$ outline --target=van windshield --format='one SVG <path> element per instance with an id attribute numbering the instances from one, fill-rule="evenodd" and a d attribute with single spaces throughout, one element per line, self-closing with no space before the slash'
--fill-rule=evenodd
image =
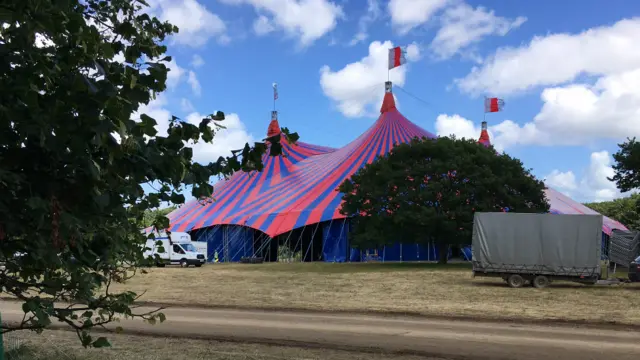
<path id="1" fill-rule="evenodd" d="M 186 251 L 193 252 L 197 252 L 197 249 L 191 244 L 188 243 L 184 244 L 180 244 L 181 247 Z"/>

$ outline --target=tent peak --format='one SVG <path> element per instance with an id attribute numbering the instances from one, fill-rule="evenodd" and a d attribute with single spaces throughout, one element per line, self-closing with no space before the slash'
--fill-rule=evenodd
<path id="1" fill-rule="evenodd" d="M 392 91 L 392 83 L 391 81 L 387 81 L 386 83 L 385 81 L 385 93 L 382 105 L 380 111 L 381 114 L 389 111 L 396 110 L 395 100 Z"/>
<path id="2" fill-rule="evenodd" d="M 277 135 L 281 132 L 277 117 L 277 111 L 273 110 L 275 111 L 272 111 L 272 116 L 271 121 L 268 127 L 267 133 L 267 137 L 272 137 Z"/>
<path id="3" fill-rule="evenodd" d="M 478 142 L 486 146 L 492 145 L 491 144 L 490 137 L 488 133 L 487 127 L 487 123 L 488 122 L 484 121 L 481 124 L 481 133 Z"/>

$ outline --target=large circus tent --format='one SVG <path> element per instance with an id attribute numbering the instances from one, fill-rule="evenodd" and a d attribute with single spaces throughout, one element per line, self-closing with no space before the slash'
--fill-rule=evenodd
<path id="1" fill-rule="evenodd" d="M 332 262 L 361 261 L 372 258 L 388 261 L 422 261 L 437 260 L 438 250 L 435 245 L 397 243 L 380 249 L 356 250 L 349 247 L 348 233 L 351 225 L 339 211 L 342 197 L 336 188 L 365 164 L 373 162 L 376 157 L 388 153 L 395 144 L 408 142 L 415 137 L 435 138 L 436 136 L 414 124 L 401 114 L 396 107 L 390 82 L 386 82 L 383 101 L 377 121 L 360 136 L 346 145 L 337 149 L 300 142 L 289 143 L 282 133 L 283 156 L 273 157 L 264 155 L 264 171 L 249 173 L 239 172 L 216 184 L 212 201 L 192 200 L 168 215 L 171 231 L 190 232 L 193 240 L 207 242 L 207 257 L 209 261 L 236 262 L 245 257 L 260 257 L 267 261 L 278 261 L 278 249 L 285 247 L 292 253 L 297 253 L 300 261 L 323 261 Z M 546 192 L 553 214 L 593 214 L 597 212 L 548 187 Z M 622 224 L 604 216 L 603 240 L 615 229 L 627 230 Z M 281 132 L 275 110 L 266 135 L 275 136 Z M 484 123 L 479 142 L 485 145 L 490 144 L 490 139 Z M 466 258 L 471 252 L 467 249 L 456 249 Z"/>

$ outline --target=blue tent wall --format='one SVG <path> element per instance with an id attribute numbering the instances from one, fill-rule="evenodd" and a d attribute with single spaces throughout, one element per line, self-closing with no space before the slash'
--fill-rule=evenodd
<path id="1" fill-rule="evenodd" d="M 227 233 L 226 233 L 228 242 L 227 251 L 224 255 L 225 261 L 235 262 L 239 262 L 242 257 L 248 257 L 252 256 L 254 251 L 253 246 L 253 235 L 254 230 L 250 228 L 242 226 L 226 226 Z"/>
<path id="2" fill-rule="evenodd" d="M 347 258 L 348 242 L 348 235 L 350 227 L 348 220 L 334 220 L 322 225 L 323 236 L 322 239 L 323 243 L 322 256 L 325 262 L 345 262 Z"/>
<path id="3" fill-rule="evenodd" d="M 197 230 L 196 232 L 192 233 L 192 240 L 195 241 L 207 242 L 207 252 L 206 257 L 208 262 L 213 262 L 217 251 L 219 260 L 222 261 L 223 255 L 223 233 L 222 226 L 214 226 Z"/>
<path id="4" fill-rule="evenodd" d="M 202 241 L 207 243 L 207 252 L 206 257 L 208 262 L 213 262 L 217 253 L 219 262 L 239 262 L 243 256 L 252 256 L 254 251 L 253 246 L 253 234 L 254 230 L 250 228 L 241 226 L 219 225 L 198 230 L 192 234 L 192 240 L 197 241 Z"/>
<path id="5" fill-rule="evenodd" d="M 350 248 L 350 254 L 349 261 L 356 262 L 371 260 L 373 258 L 372 254 L 375 254 L 377 250 L 377 256 L 376 260 L 381 261 L 436 261 L 439 259 L 438 250 L 439 246 L 432 244 L 430 245 L 404 244 L 397 243 L 393 245 L 382 247 L 378 249 L 360 250 L 355 248 Z M 452 252 L 450 249 L 448 253 L 448 258 L 452 258 Z M 367 259 L 367 252 L 369 255 L 369 259 Z"/>

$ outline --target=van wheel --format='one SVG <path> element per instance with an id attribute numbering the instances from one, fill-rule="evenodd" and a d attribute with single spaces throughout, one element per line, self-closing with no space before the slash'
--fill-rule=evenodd
<path id="1" fill-rule="evenodd" d="M 548 278 L 545 276 L 537 276 L 533 279 L 532 286 L 536 288 L 544 288 L 548 286 L 550 282 Z"/>
<path id="2" fill-rule="evenodd" d="M 515 288 L 519 288 L 523 286 L 525 281 L 523 277 L 519 275 L 515 274 L 508 276 L 507 282 L 510 287 Z"/>
<path id="3" fill-rule="evenodd" d="M 187 260 L 186 259 L 182 259 L 180 262 L 180 266 L 183 268 L 187 268 L 188 266 Z"/>

